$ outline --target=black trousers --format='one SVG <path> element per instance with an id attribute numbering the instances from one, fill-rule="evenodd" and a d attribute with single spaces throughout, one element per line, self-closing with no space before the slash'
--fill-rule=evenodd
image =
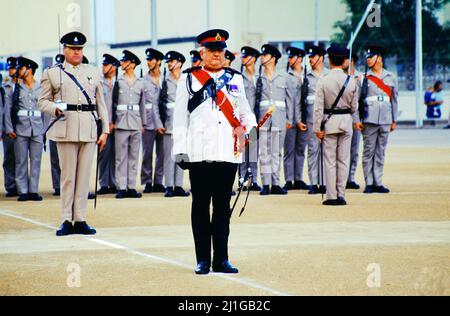
<path id="1" fill-rule="evenodd" d="M 211 264 L 211 239 L 214 252 L 213 263 L 219 263 L 224 260 L 228 260 L 228 244 L 230 217 L 230 204 L 232 188 L 234 182 L 237 169 L 237 164 L 222 162 L 200 162 L 198 163 L 192 163 L 189 169 L 192 197 L 192 208 L 191 217 L 193 234 L 194 238 L 197 262 L 204 261 Z M 212 219 L 210 215 L 210 209 L 211 199 L 213 207 Z"/>

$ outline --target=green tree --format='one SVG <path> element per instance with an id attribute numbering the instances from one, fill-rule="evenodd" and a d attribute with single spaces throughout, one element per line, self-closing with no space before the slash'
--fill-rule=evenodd
<path id="1" fill-rule="evenodd" d="M 357 52 L 361 52 L 364 47 L 369 44 L 376 44 L 381 45 L 386 48 L 388 55 L 395 55 L 401 60 L 414 60 L 415 52 L 415 0 L 380 0 L 376 3 L 380 5 L 381 27 L 368 27 L 365 22 L 354 44 L 353 49 Z M 437 63 L 446 64 L 450 64 L 450 27 L 449 22 L 445 25 L 440 24 L 436 13 L 444 7 L 450 0 L 423 0 L 422 20 L 423 26 L 423 51 L 425 60 L 432 60 Z M 332 37 L 332 41 L 337 43 L 346 45 L 350 38 L 351 32 L 355 30 L 364 13 L 369 1 L 353 0 L 341 0 L 347 7 L 348 17 L 344 20 L 336 22 L 334 26 L 338 31 Z"/>

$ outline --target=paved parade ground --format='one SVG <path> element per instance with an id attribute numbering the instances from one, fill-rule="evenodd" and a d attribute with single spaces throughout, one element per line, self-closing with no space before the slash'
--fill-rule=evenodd
<path id="1" fill-rule="evenodd" d="M 190 210 L 191 198 L 164 198 L 162 193 L 145 195 L 142 199 L 117 200 L 111 195 L 99 197 L 97 210 L 93 211 L 93 201 L 89 201 L 88 223 L 97 228 L 97 235 L 86 237 L 81 236 L 55 237 L 55 229 L 60 223 L 59 199 L 52 196 L 48 153 L 44 153 L 40 189 L 45 201 L 18 203 L 15 199 L 0 198 L 0 295 L 290 295 L 450 295 L 450 130 L 411 130 L 401 129 L 392 134 L 387 152 L 384 184 L 391 189 L 392 194 L 362 194 L 362 190 L 347 192 L 348 205 L 343 207 L 322 207 L 320 195 L 311 196 L 305 191 L 290 191 L 288 196 L 261 196 L 252 192 L 245 213 L 238 218 L 239 206 L 232 219 L 230 245 L 230 261 L 240 269 L 240 275 L 211 274 L 207 276 L 196 276 L 193 270 L 195 266 L 194 247 L 190 224 Z M 360 163 L 357 173 L 358 183 L 364 185 Z M 185 173 L 185 188 L 189 190 L 188 177 Z M 92 174 L 91 186 L 93 191 L 94 179 Z M 0 180 L 3 189 L 3 175 Z"/>

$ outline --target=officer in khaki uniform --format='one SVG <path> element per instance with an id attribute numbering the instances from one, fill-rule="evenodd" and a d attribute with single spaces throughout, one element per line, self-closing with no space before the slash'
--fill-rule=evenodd
<path id="1" fill-rule="evenodd" d="M 349 169 L 351 141 L 353 132 L 353 121 L 352 114 L 356 112 L 358 101 L 358 93 L 356 80 L 344 73 L 342 66 L 349 53 L 347 49 L 334 46 L 327 49 L 331 71 L 318 81 L 315 95 L 314 112 L 314 123 L 313 127 L 316 135 L 323 143 L 323 154 L 324 162 L 327 200 L 322 203 L 325 205 L 346 205 L 345 196 L 345 188 L 348 176 Z M 341 97 L 338 99 L 341 89 L 344 89 Z M 323 123 L 324 129 L 321 128 Z"/>
<path id="2" fill-rule="evenodd" d="M 246 96 L 252 111 L 254 114 L 256 89 L 256 73 L 255 66 L 256 62 L 260 56 L 260 52 L 256 49 L 248 46 L 241 47 L 241 55 L 242 59 L 241 70 L 242 76 L 244 80 L 244 87 Z M 244 177 L 249 166 L 254 177 L 250 190 L 260 192 L 262 188 L 257 184 L 258 166 L 258 146 L 254 145 L 252 146 L 246 146 L 245 150 L 251 150 L 248 154 L 249 162 L 248 168 L 246 160 L 239 166 L 240 177 Z M 244 157 L 246 157 L 247 153 L 244 152 Z M 244 185 L 244 190 L 248 189 Z"/>
<path id="3" fill-rule="evenodd" d="M 356 116 L 359 128 L 362 129 L 364 147 L 363 154 L 363 168 L 366 186 L 363 193 L 388 193 L 391 191 L 383 185 L 382 180 L 385 156 L 385 152 L 388 141 L 389 133 L 394 131 L 397 127 L 398 103 L 398 85 L 397 78 L 390 72 L 382 68 L 385 54 L 385 50 L 379 46 L 373 45 L 366 48 L 366 60 L 367 64 L 370 69 L 367 74 L 367 94 L 365 97 L 365 107 L 361 122 L 359 122 L 360 117 Z"/>
<path id="4" fill-rule="evenodd" d="M 161 87 L 161 70 L 160 72 L 161 63 L 164 58 L 164 54 L 159 51 L 152 48 L 148 48 L 145 53 L 149 72 L 144 76 L 145 90 L 144 99 L 147 119 L 142 136 L 142 151 L 141 184 L 145 186 L 143 193 L 160 192 L 164 192 L 166 188 L 162 185 L 164 170 L 164 161 L 163 138 L 164 129 L 160 117 L 158 104 Z M 152 180 L 153 176 L 153 150 L 156 146 L 156 156 L 154 177 L 154 181 Z"/>
<path id="5" fill-rule="evenodd" d="M 308 145 L 307 143 L 308 151 L 307 157 L 308 165 L 308 171 L 310 182 L 310 187 L 309 194 L 316 194 L 324 192 L 324 188 L 319 188 L 319 164 L 320 144 L 318 138 L 315 136 L 313 128 L 314 121 L 313 117 L 315 97 L 316 87 L 318 80 L 322 77 L 327 74 L 329 70 L 325 68 L 324 61 L 326 50 L 319 46 L 312 46 L 308 51 L 310 64 L 312 69 L 307 74 L 308 81 L 307 112 L 306 116 L 307 120 L 306 129 L 308 133 Z"/>
<path id="6" fill-rule="evenodd" d="M 117 78 L 118 68 L 120 67 L 120 63 L 114 56 L 104 53 L 102 63 L 102 69 L 103 75 L 102 82 L 104 97 L 108 114 L 108 119 L 110 123 L 110 133 L 105 148 L 99 156 L 99 174 L 100 190 L 96 193 L 100 195 L 107 194 L 112 194 L 117 193 L 117 185 L 115 177 L 115 153 L 114 130 L 112 122 L 112 97 L 114 78 Z"/>
<path id="7" fill-rule="evenodd" d="M 257 119 L 261 119 L 269 109 L 271 107 L 275 107 L 275 111 L 260 129 L 259 147 L 260 153 L 261 176 L 263 184 L 261 195 L 276 194 L 286 195 L 287 191 L 280 187 L 280 171 L 282 162 L 284 142 L 287 129 L 293 128 L 294 118 L 294 96 L 295 92 L 294 87 L 288 85 L 286 77 L 276 72 L 276 63 L 281 57 L 281 53 L 273 46 L 266 44 L 261 47 L 261 64 L 264 69 L 263 74 L 259 77 L 262 82 L 262 95 L 259 109 L 255 108 L 255 113 L 261 113 Z M 270 184 L 272 186 L 269 191 Z"/>
<path id="8" fill-rule="evenodd" d="M 146 111 L 144 101 L 145 88 L 143 79 L 135 77 L 135 68 L 141 63 L 138 57 L 128 50 L 124 50 L 121 59 L 121 67 L 124 74 L 116 82 L 114 87 L 113 98 L 115 133 L 116 165 L 116 177 L 118 185 L 118 191 L 116 198 L 120 199 L 127 198 L 141 198 L 142 194 L 136 191 L 137 166 L 138 162 L 139 150 L 141 142 L 141 134 L 144 130 L 146 122 Z"/>
<path id="9" fill-rule="evenodd" d="M 3 161 L 4 183 L 5 188 L 6 192 L 6 197 L 14 197 L 18 195 L 15 180 L 15 163 L 14 144 L 14 140 L 6 134 L 5 121 L 3 118 L 3 133 L 1 136 L 3 139 Z M 17 58 L 13 57 L 8 57 L 6 67 L 9 73 L 9 77 L 4 80 L 3 87 L 5 93 L 5 97 L 8 95 L 12 95 L 16 81 L 15 77 L 16 73 Z M 3 105 L 5 108 L 6 104 Z"/>
<path id="10" fill-rule="evenodd" d="M 37 103 L 40 92 L 40 85 L 35 81 L 34 76 L 38 64 L 31 60 L 20 56 L 17 61 L 17 71 L 22 82 L 15 87 L 16 90 L 11 94 L 7 95 L 5 112 L 6 132 L 15 142 L 14 146 L 16 161 L 16 184 L 19 195 L 18 201 L 42 201 L 42 197 L 38 193 L 42 153 L 43 148 L 44 116 L 37 108 Z M 28 173 L 28 164 L 30 167 Z"/>
<path id="11" fill-rule="evenodd" d="M 294 92 L 294 114 L 295 122 L 293 127 L 287 130 L 284 147 L 284 174 L 286 182 L 285 186 L 283 188 L 286 190 L 297 189 L 301 189 L 305 190 L 310 189 L 303 180 L 303 168 L 304 166 L 308 134 L 300 129 L 300 124 L 301 120 L 300 115 L 301 111 L 300 107 L 301 93 L 301 88 L 303 81 L 303 70 L 302 63 L 305 56 L 305 51 L 295 47 L 288 47 L 286 50 L 288 57 L 288 84 Z"/>
<path id="12" fill-rule="evenodd" d="M 65 61 L 63 65 L 46 69 L 41 80 L 41 92 L 38 104 L 40 110 L 52 116 L 57 116 L 56 122 L 52 122 L 48 134 L 48 138 L 57 142 L 57 146 L 61 170 L 61 189 L 62 219 L 63 223 L 57 232 L 57 236 L 64 236 L 72 233 L 87 234 L 96 234 L 95 230 L 86 223 L 87 204 L 89 185 L 89 178 L 92 167 L 97 142 L 100 151 L 104 149 L 109 131 L 109 124 L 106 106 L 104 101 L 100 74 L 94 67 L 81 63 L 83 55 L 83 48 L 87 38 L 82 33 L 72 32 L 63 36 L 60 41 L 64 46 Z M 98 141 L 96 118 L 97 114 L 102 123 L 102 133 Z M 73 227 L 71 221 L 75 221 Z"/>
<path id="13" fill-rule="evenodd" d="M 183 182 L 183 171 L 176 163 L 172 156 L 173 138 L 172 140 L 174 112 L 176 98 L 177 88 L 181 75 L 181 69 L 185 61 L 185 57 L 180 53 L 176 51 L 170 51 L 166 53 L 165 58 L 169 72 L 169 74 L 164 80 L 161 95 L 167 95 L 167 99 L 161 105 L 160 113 L 165 130 L 163 136 L 164 158 L 164 183 L 166 187 L 165 197 L 172 197 L 177 196 L 186 197 L 190 194 L 182 189 Z"/>

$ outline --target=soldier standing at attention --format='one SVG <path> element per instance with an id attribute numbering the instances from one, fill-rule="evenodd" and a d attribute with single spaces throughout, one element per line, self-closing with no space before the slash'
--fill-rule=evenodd
<path id="1" fill-rule="evenodd" d="M 294 87 L 288 86 L 286 77 L 276 72 L 276 63 L 281 57 L 281 53 L 273 46 L 266 44 L 261 47 L 261 64 L 264 70 L 257 80 L 262 82 L 262 87 L 261 100 L 259 104 L 255 104 L 255 113 L 257 120 L 263 117 L 270 107 L 275 107 L 275 111 L 271 117 L 264 123 L 260 129 L 260 137 L 259 141 L 260 155 L 261 176 L 263 185 L 260 195 L 266 195 L 271 194 L 284 195 L 288 192 L 280 187 L 280 171 L 283 158 L 283 150 L 286 130 L 293 128 L 294 118 L 294 96 L 296 92 Z M 270 184 L 272 186 L 269 191 Z"/>
<path id="2" fill-rule="evenodd" d="M 161 64 L 164 59 L 164 54 L 157 50 L 152 48 L 148 48 L 145 53 L 149 72 L 144 76 L 145 90 L 145 106 L 147 119 L 142 136 L 142 148 L 143 154 L 141 172 L 141 185 L 145 185 L 143 193 L 161 192 L 165 192 L 165 187 L 163 186 L 164 164 L 164 155 L 163 140 L 164 128 L 160 117 L 158 105 L 162 81 L 160 68 Z M 154 181 L 152 181 L 153 173 L 153 149 L 156 144 L 156 157 L 154 175 Z"/>
<path id="3" fill-rule="evenodd" d="M 203 68 L 191 68 L 181 78 L 178 85 L 174 119 L 173 141 L 174 141 L 173 153 L 181 168 L 189 168 L 192 196 L 192 211 L 191 215 L 197 263 L 196 274 L 208 274 L 211 266 L 211 240 L 214 251 L 212 265 L 213 271 L 225 273 L 238 273 L 238 269 L 231 265 L 228 259 L 228 246 L 231 192 L 238 164 L 242 162 L 242 150 L 245 143 L 245 133 L 250 131 L 256 124 L 255 118 L 251 111 L 245 95 L 242 76 L 230 68 L 222 69 L 225 56 L 226 40 L 229 36 L 227 31 L 216 29 L 201 33 L 197 38 L 202 47 Z M 212 199 L 213 208 L 212 219 L 209 212 Z"/>
<path id="4" fill-rule="evenodd" d="M 120 67 L 120 63 L 114 56 L 104 53 L 102 63 L 102 70 L 103 76 L 102 81 L 104 97 L 107 109 L 109 122 L 110 133 L 105 148 L 99 156 L 99 162 L 100 188 L 97 194 L 101 195 L 108 194 L 113 194 L 117 193 L 117 185 L 115 177 L 115 153 L 114 130 L 114 126 L 112 122 L 112 96 L 114 81 L 114 77 L 117 81 L 118 68 Z"/>
<path id="5" fill-rule="evenodd" d="M 353 189 L 357 190 L 360 189 L 360 185 L 355 181 L 355 175 L 357 167 L 359 156 L 359 151 L 361 136 L 361 131 L 355 128 L 354 128 L 352 137 L 351 150 L 351 155 L 350 164 L 349 175 L 346 186 L 346 189 Z M 345 73 L 351 75 L 356 81 L 359 95 L 361 87 L 362 81 L 362 74 L 355 69 L 355 65 L 359 59 L 356 53 L 352 53 L 351 63 L 348 58 L 344 62 L 343 69 Z"/>
<path id="6" fill-rule="evenodd" d="M 14 141 L 6 132 L 5 123 L 7 122 L 3 118 L 3 134 L 1 135 L 3 140 L 3 149 L 4 153 L 3 158 L 4 184 L 6 192 L 6 197 L 14 197 L 18 195 L 15 179 L 15 166 Z M 7 57 L 7 63 L 6 67 L 8 70 L 9 76 L 3 84 L 4 94 L 4 99 L 8 95 L 12 95 L 14 88 L 15 84 L 20 81 L 16 75 L 17 58 L 13 57 Z M 6 107 L 6 102 L 4 102 L 3 106 Z"/>
<path id="7" fill-rule="evenodd" d="M 316 87 L 318 80 L 322 77 L 327 74 L 329 70 L 324 67 L 324 58 L 326 51 L 322 47 L 316 46 L 312 46 L 308 51 L 311 68 L 307 75 L 308 85 L 308 93 L 306 98 L 307 107 L 306 109 L 302 108 L 302 117 L 306 118 L 306 123 L 302 122 L 301 127 L 303 130 L 307 130 L 308 134 L 308 170 L 310 182 L 310 187 L 309 194 L 314 194 L 325 193 L 325 189 L 321 183 L 322 187 L 319 187 L 319 164 L 320 144 L 318 138 L 315 136 L 313 128 L 314 120 L 313 116 Z M 307 113 L 303 113 L 304 110 Z"/>
<path id="8" fill-rule="evenodd" d="M 353 128 L 353 121 L 352 114 L 357 111 L 358 97 L 356 80 L 349 75 L 345 74 L 342 67 L 345 60 L 349 54 L 349 50 L 335 46 L 331 47 L 327 50 L 331 69 L 329 73 L 318 80 L 316 88 L 314 107 L 314 131 L 317 137 L 323 144 L 323 153 L 325 169 L 326 187 L 326 194 L 327 200 L 323 202 L 323 205 L 346 205 L 345 196 L 345 188 L 348 176 L 350 159 L 350 151 Z"/>
<path id="9" fill-rule="evenodd" d="M 361 90 L 361 97 L 362 99 L 359 118 L 361 122 L 358 121 L 357 125 L 358 129 L 362 129 L 364 147 L 363 152 L 363 168 L 366 186 L 363 193 L 388 193 L 391 191 L 383 185 L 382 180 L 385 156 L 385 152 L 388 141 L 389 133 L 394 131 L 397 127 L 398 103 L 398 87 L 397 78 L 390 72 L 383 68 L 385 50 L 379 46 L 372 45 L 367 47 L 366 52 L 366 60 L 367 66 L 370 70 L 365 75 Z"/>
<path id="10" fill-rule="evenodd" d="M 164 179 L 166 188 L 165 197 L 171 197 L 178 196 L 185 197 L 189 196 L 189 193 L 184 191 L 183 187 L 183 171 L 176 163 L 172 156 L 173 140 L 172 141 L 173 123 L 173 114 L 175 106 L 176 94 L 177 86 L 181 76 L 181 69 L 185 61 L 185 57 L 181 53 L 174 51 L 170 51 L 164 56 L 168 66 L 169 74 L 166 78 L 166 70 L 164 70 L 164 79 L 160 96 L 160 114 L 165 131 L 163 135 L 164 159 Z"/>
<path id="11" fill-rule="evenodd" d="M 245 46 L 241 48 L 242 65 L 241 63 L 241 71 L 244 82 L 245 93 L 252 112 L 254 112 L 255 103 L 256 85 L 256 73 L 255 66 L 257 59 L 261 56 L 258 50 L 249 46 Z M 247 146 L 244 150 L 250 150 L 249 157 L 249 166 L 254 177 L 250 190 L 260 192 L 262 188 L 257 184 L 258 166 L 258 146 Z M 239 168 L 240 176 L 242 177 L 246 174 L 247 166 L 246 162 L 243 162 Z M 248 189 L 244 186 L 244 190 Z"/>
<path id="12" fill-rule="evenodd" d="M 130 198 L 141 198 L 143 194 L 136 192 L 136 183 L 138 158 L 142 132 L 146 123 L 146 111 L 144 101 L 144 92 L 145 94 L 144 80 L 135 76 L 135 68 L 141 63 L 138 57 L 128 50 L 124 50 L 121 60 L 121 67 L 124 75 L 118 78 L 114 85 L 113 92 L 113 122 L 115 125 L 115 141 L 116 157 L 115 164 L 118 187 L 117 199 Z"/>
<path id="13" fill-rule="evenodd" d="M 294 110 L 295 126 L 287 130 L 284 147 L 284 172 L 286 183 L 283 189 L 288 190 L 297 189 L 308 190 L 309 186 L 303 181 L 303 170 L 305 158 L 307 141 L 307 133 L 301 130 L 300 112 L 301 88 L 303 81 L 303 68 L 302 63 L 305 56 L 305 51 L 295 47 L 288 47 L 286 51 L 288 55 L 288 83 L 295 92 L 294 97 Z"/>
<path id="14" fill-rule="evenodd" d="M 82 64 L 83 50 L 86 38 L 81 32 L 72 32 L 63 36 L 60 41 L 64 46 L 65 61 L 62 65 L 46 69 L 41 80 L 41 92 L 38 104 L 40 110 L 50 115 L 57 117 L 49 131 L 49 139 L 56 141 L 61 170 L 61 180 L 62 226 L 56 233 L 58 237 L 70 234 L 95 234 L 96 230 L 89 226 L 86 222 L 87 205 L 89 185 L 89 178 L 92 167 L 96 144 L 100 146 L 99 150 L 102 151 L 106 143 L 109 130 L 109 124 L 106 107 L 104 100 L 100 75 L 98 71 L 90 65 Z M 99 129 L 96 121 L 97 115 L 102 122 L 102 135 L 98 135 Z"/>
<path id="15" fill-rule="evenodd" d="M 16 185 L 19 195 L 18 201 L 42 201 L 43 198 L 38 193 L 42 153 L 43 149 L 44 115 L 37 109 L 37 103 L 40 92 L 40 85 L 35 81 L 34 77 L 38 64 L 31 60 L 20 56 L 17 60 L 17 66 L 18 76 L 22 81 L 16 85 L 12 95 L 7 95 L 5 116 L 6 126 L 6 131 L 11 139 L 15 140 L 14 147 L 15 151 L 16 165 L 15 175 L 16 177 Z M 28 173 L 28 164 L 30 168 Z"/>

